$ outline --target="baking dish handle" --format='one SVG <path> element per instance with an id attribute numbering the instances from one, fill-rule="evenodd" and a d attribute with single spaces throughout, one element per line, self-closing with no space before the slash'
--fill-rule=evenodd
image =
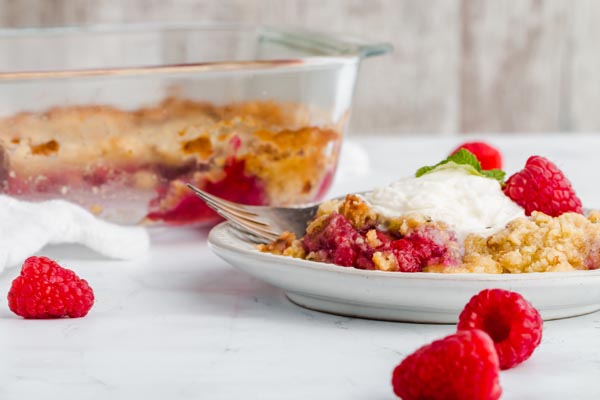
<path id="1" fill-rule="evenodd" d="M 372 43 L 365 40 L 350 36 L 338 35 L 302 30 L 281 29 L 269 27 L 263 27 L 260 32 L 261 40 L 273 42 L 283 45 L 289 48 L 300 49 L 313 55 L 326 56 L 357 56 L 362 59 L 382 55 L 390 52 L 394 49 L 391 44 L 383 42 L 379 43 Z"/>
<path id="2" fill-rule="evenodd" d="M 357 44 L 358 49 L 359 51 L 359 55 L 361 59 L 383 55 L 393 52 L 393 47 L 390 43 L 384 42 L 380 42 L 378 43 L 367 43 Z"/>

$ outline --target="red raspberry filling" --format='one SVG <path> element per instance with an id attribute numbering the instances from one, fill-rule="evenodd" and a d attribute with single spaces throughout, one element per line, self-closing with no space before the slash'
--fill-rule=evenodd
<path id="1" fill-rule="evenodd" d="M 226 163 L 223 170 L 224 178 L 218 181 L 212 181 L 204 179 L 197 181 L 190 179 L 178 179 L 174 182 L 184 183 L 189 181 L 209 193 L 227 200 L 249 205 L 264 205 L 269 203 L 267 197 L 264 182 L 255 176 L 248 174 L 245 170 L 245 161 L 231 157 Z M 169 195 L 170 187 L 159 189 L 159 196 L 151 201 L 150 207 L 159 210 L 148 213 L 147 219 L 153 221 L 160 221 L 172 225 L 191 224 L 195 223 L 216 222 L 222 219 L 197 196 L 191 191 L 176 195 L 177 200 L 175 204 L 165 207 L 161 202 Z M 322 198 L 332 183 L 334 170 L 326 173 L 317 193 L 315 200 Z"/>
<path id="2" fill-rule="evenodd" d="M 450 266 L 459 264 L 459 255 L 451 250 L 449 246 L 452 242 L 456 242 L 456 238 L 454 234 L 448 231 L 444 232 L 432 226 L 423 226 L 412 232 L 403 238 L 394 241 L 390 243 L 391 251 L 397 259 L 400 271 L 407 272 L 421 272 L 426 266 L 433 265 L 445 265 Z"/>
<path id="3" fill-rule="evenodd" d="M 303 244 L 307 252 L 314 252 L 318 261 L 336 264 L 342 266 L 356 266 L 363 269 L 374 269 L 374 265 L 371 259 L 374 250 L 369 248 L 365 240 L 364 236 L 355 229 L 346 217 L 337 213 L 332 213 L 319 230 L 306 235 L 303 239 Z"/>
<path id="4" fill-rule="evenodd" d="M 321 225 L 318 229 L 306 234 L 302 240 L 306 253 L 312 253 L 316 261 L 331 263 L 347 267 L 352 266 L 362 269 L 375 269 L 376 267 L 372 259 L 375 252 L 391 253 L 397 260 L 399 271 L 406 272 L 421 272 L 427 265 L 456 265 L 459 261 L 459 255 L 452 251 L 450 244 L 457 241 L 454 235 L 431 226 L 425 226 L 418 228 L 403 238 L 396 238 L 379 230 L 375 230 L 380 243 L 377 247 L 371 247 L 366 237 L 367 232 L 357 230 L 346 217 L 338 213 L 332 213 Z"/>
<path id="5" fill-rule="evenodd" d="M 259 205 L 266 204 L 264 185 L 258 178 L 245 174 L 245 161 L 232 158 L 226 164 L 224 168 L 224 179 L 215 182 L 207 181 L 195 183 L 204 190 L 219 197 L 232 201 L 250 205 Z M 178 197 L 178 202 L 167 210 L 150 212 L 147 216 L 148 220 L 161 221 L 172 225 L 187 224 L 198 222 L 217 221 L 221 218 L 197 196 L 192 192 L 187 193 Z M 153 205 L 159 204 L 161 199 L 167 194 L 163 194 L 152 202 Z"/>

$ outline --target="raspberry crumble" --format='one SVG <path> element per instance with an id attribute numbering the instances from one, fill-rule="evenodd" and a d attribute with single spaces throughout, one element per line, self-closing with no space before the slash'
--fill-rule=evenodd
<path id="1" fill-rule="evenodd" d="M 272 243 L 258 246 L 261 251 L 361 269 L 407 272 L 474 273 L 516 273 L 588 270 L 600 267 L 600 212 L 590 212 L 587 217 L 581 214 L 581 203 L 569 183 L 556 166 L 543 157 L 532 157 L 537 166 L 531 167 L 531 158 L 525 169 L 504 182 L 504 171 L 483 169 L 473 154 L 463 148 L 435 166 L 421 168 L 416 175 L 363 195 L 348 195 L 344 200 L 333 200 L 323 203 L 301 239 L 288 232 Z M 552 203 L 553 216 L 535 208 L 538 203 L 546 211 L 548 202 Z M 538 194 L 532 182 L 544 182 Z M 519 195 L 518 202 L 509 195 L 516 191 Z M 526 181 L 531 182 L 521 189 L 518 185 Z M 547 191 L 548 185 L 556 187 L 554 191 Z"/>
<path id="2" fill-rule="evenodd" d="M 215 222 L 220 219 L 185 186 L 190 183 L 223 198 L 249 204 L 287 205 L 317 200 L 329 187 L 336 165 L 345 118 L 332 123 L 326 113 L 298 104 L 269 101 L 252 101 L 221 105 L 178 98 L 168 98 L 157 105 L 129 111 L 109 106 L 64 106 L 40 112 L 26 112 L 0 119 L 0 193 L 28 200 L 43 200 L 60 197 L 79 204 L 103 218 L 120 223 L 150 222 L 177 225 L 182 224 Z"/>

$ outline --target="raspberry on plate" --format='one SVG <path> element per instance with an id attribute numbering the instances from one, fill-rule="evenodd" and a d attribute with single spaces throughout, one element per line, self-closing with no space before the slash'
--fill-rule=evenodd
<path id="1" fill-rule="evenodd" d="M 78 277 L 73 271 L 64 268 L 48 258 L 32 256 L 24 262 L 20 275 L 14 279 L 8 294 L 8 301 L 9 307 L 14 313 L 27 319 L 42 319 L 68 317 L 76 318 L 85 316 L 91 308 L 94 302 L 94 296 L 93 291 L 86 281 Z"/>
<path id="2" fill-rule="evenodd" d="M 555 217 L 567 212 L 574 212 L 582 214 L 582 203 L 576 194 L 569 181 L 555 164 L 542 156 L 531 156 L 527 161 L 524 169 L 514 174 L 508 179 L 504 188 L 504 193 L 515 202 L 525 209 L 526 214 L 530 216 L 533 211 L 539 211 L 550 216 Z"/>
<path id="3" fill-rule="evenodd" d="M 539 313 L 527 300 L 517 293 L 500 289 L 486 289 L 474 296 L 465 307 L 459 317 L 458 330 L 480 329 L 488 333 L 494 342 L 499 359 L 500 368 L 504 370 L 511 368 L 528 359 L 541 342 L 543 321 Z"/>
<path id="4" fill-rule="evenodd" d="M 479 329 L 460 331 L 443 339 L 435 341 L 422 347 L 402 361 L 393 371 L 392 382 L 394 393 L 404 400 L 428 399 L 433 400 L 494 400 L 499 398 L 502 392 L 499 382 L 499 370 L 498 359 L 493 342 L 487 334 Z"/>
<path id="5" fill-rule="evenodd" d="M 451 155 L 457 153 L 461 149 L 465 149 L 474 154 L 480 163 L 483 170 L 502 169 L 502 157 L 500 151 L 487 143 L 475 141 L 473 142 L 468 142 L 464 143 L 451 152 Z"/>

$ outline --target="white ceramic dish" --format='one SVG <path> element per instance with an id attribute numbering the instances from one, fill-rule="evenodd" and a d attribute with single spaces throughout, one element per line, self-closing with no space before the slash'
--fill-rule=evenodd
<path id="1" fill-rule="evenodd" d="M 426 323 L 455 323 L 460 312 L 470 298 L 484 288 L 501 288 L 518 292 L 532 302 L 545 320 L 571 317 L 592 312 L 600 309 L 600 270 L 557 273 L 534 273 L 517 275 L 406 273 L 361 270 L 262 253 L 254 249 L 252 244 L 240 238 L 226 222 L 211 229 L 208 240 L 211 247 L 216 254 L 233 266 L 257 278 L 283 289 L 290 300 L 303 307 L 330 313 L 363 318 Z"/>

